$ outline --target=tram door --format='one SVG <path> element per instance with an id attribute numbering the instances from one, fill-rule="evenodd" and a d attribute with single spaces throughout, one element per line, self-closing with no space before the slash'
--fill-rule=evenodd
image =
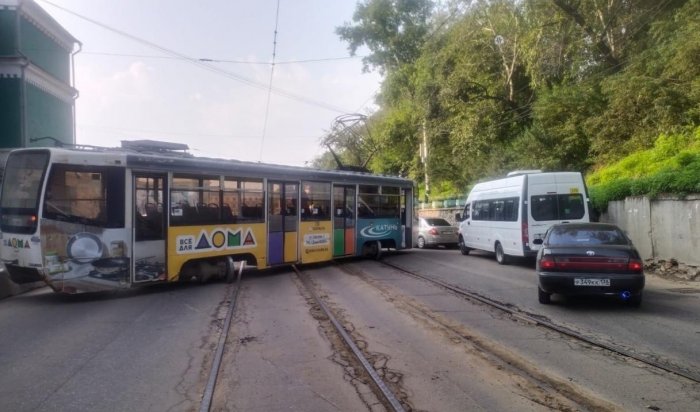
<path id="1" fill-rule="evenodd" d="M 268 253 L 267 260 L 269 265 L 298 262 L 298 230 L 299 212 L 298 208 L 299 186 L 297 182 L 282 182 L 268 181 Z"/>
<path id="2" fill-rule="evenodd" d="M 165 280 L 166 272 L 166 217 L 167 207 L 165 197 L 167 190 L 165 186 L 167 179 L 165 174 L 134 174 L 133 183 L 133 199 L 134 205 L 133 216 L 134 239 L 132 273 L 133 275 L 132 282 L 144 282 L 160 280 Z"/>
<path id="3" fill-rule="evenodd" d="M 333 256 L 341 256 L 352 255 L 355 251 L 355 225 L 356 195 L 355 186 L 349 186 L 335 185 L 333 188 L 333 198 L 334 206 L 333 221 L 334 237 Z"/>
<path id="4" fill-rule="evenodd" d="M 413 236 L 412 232 L 413 218 L 413 197 L 411 189 L 401 189 L 401 224 L 404 229 L 402 239 L 402 248 L 411 248 L 413 245 Z"/>

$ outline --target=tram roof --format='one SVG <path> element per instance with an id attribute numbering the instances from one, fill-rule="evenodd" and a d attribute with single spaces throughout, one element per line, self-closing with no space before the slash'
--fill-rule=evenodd
<path id="1" fill-rule="evenodd" d="M 63 154 L 66 160 L 74 155 L 85 160 L 95 159 L 95 164 L 105 165 L 104 161 L 97 161 L 98 158 L 109 158 L 120 161 L 128 167 L 143 171 L 170 171 L 178 173 L 215 174 L 230 175 L 236 177 L 249 177 L 288 180 L 311 180 L 330 181 L 340 183 L 375 184 L 392 185 L 404 187 L 413 186 L 413 181 L 405 178 L 353 171 L 335 170 L 325 170 L 305 167 L 253 162 L 230 159 L 199 157 L 188 154 L 162 154 L 142 153 L 122 148 L 103 148 L 87 150 L 76 148 L 33 148 L 32 150 L 49 150 L 56 154 Z"/>

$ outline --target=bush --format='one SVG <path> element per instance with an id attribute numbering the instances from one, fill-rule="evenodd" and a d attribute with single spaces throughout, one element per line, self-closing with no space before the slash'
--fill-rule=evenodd
<path id="1" fill-rule="evenodd" d="M 673 135 L 662 135 L 658 137 L 653 148 L 648 150 L 635 153 L 613 164 L 598 170 L 587 177 L 587 182 L 592 204 L 597 211 L 606 211 L 608 201 L 621 200 L 628 196 L 647 196 L 653 199 L 661 194 L 672 194 L 680 196 L 685 196 L 692 193 L 700 193 L 700 126 L 690 131 Z"/>

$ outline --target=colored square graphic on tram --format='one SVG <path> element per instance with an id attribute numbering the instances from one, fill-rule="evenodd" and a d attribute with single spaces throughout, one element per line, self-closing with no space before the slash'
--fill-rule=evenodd
<path id="1" fill-rule="evenodd" d="M 265 267 L 266 226 L 262 224 L 256 224 L 223 226 L 219 225 L 205 226 L 192 226 L 172 227 L 168 228 L 168 272 L 171 277 L 176 276 L 184 263 L 195 255 L 200 258 L 241 253 L 248 253 L 253 254 L 261 267 Z"/>

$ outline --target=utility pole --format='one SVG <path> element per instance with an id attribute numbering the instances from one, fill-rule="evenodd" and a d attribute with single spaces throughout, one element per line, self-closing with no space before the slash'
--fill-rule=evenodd
<path id="1" fill-rule="evenodd" d="M 424 178 L 425 186 L 424 201 L 427 203 L 429 200 L 430 188 L 428 156 L 429 152 L 428 147 L 428 142 L 426 128 L 426 122 L 423 118 L 422 127 L 423 142 L 419 145 L 420 157 L 424 167 Z"/>

